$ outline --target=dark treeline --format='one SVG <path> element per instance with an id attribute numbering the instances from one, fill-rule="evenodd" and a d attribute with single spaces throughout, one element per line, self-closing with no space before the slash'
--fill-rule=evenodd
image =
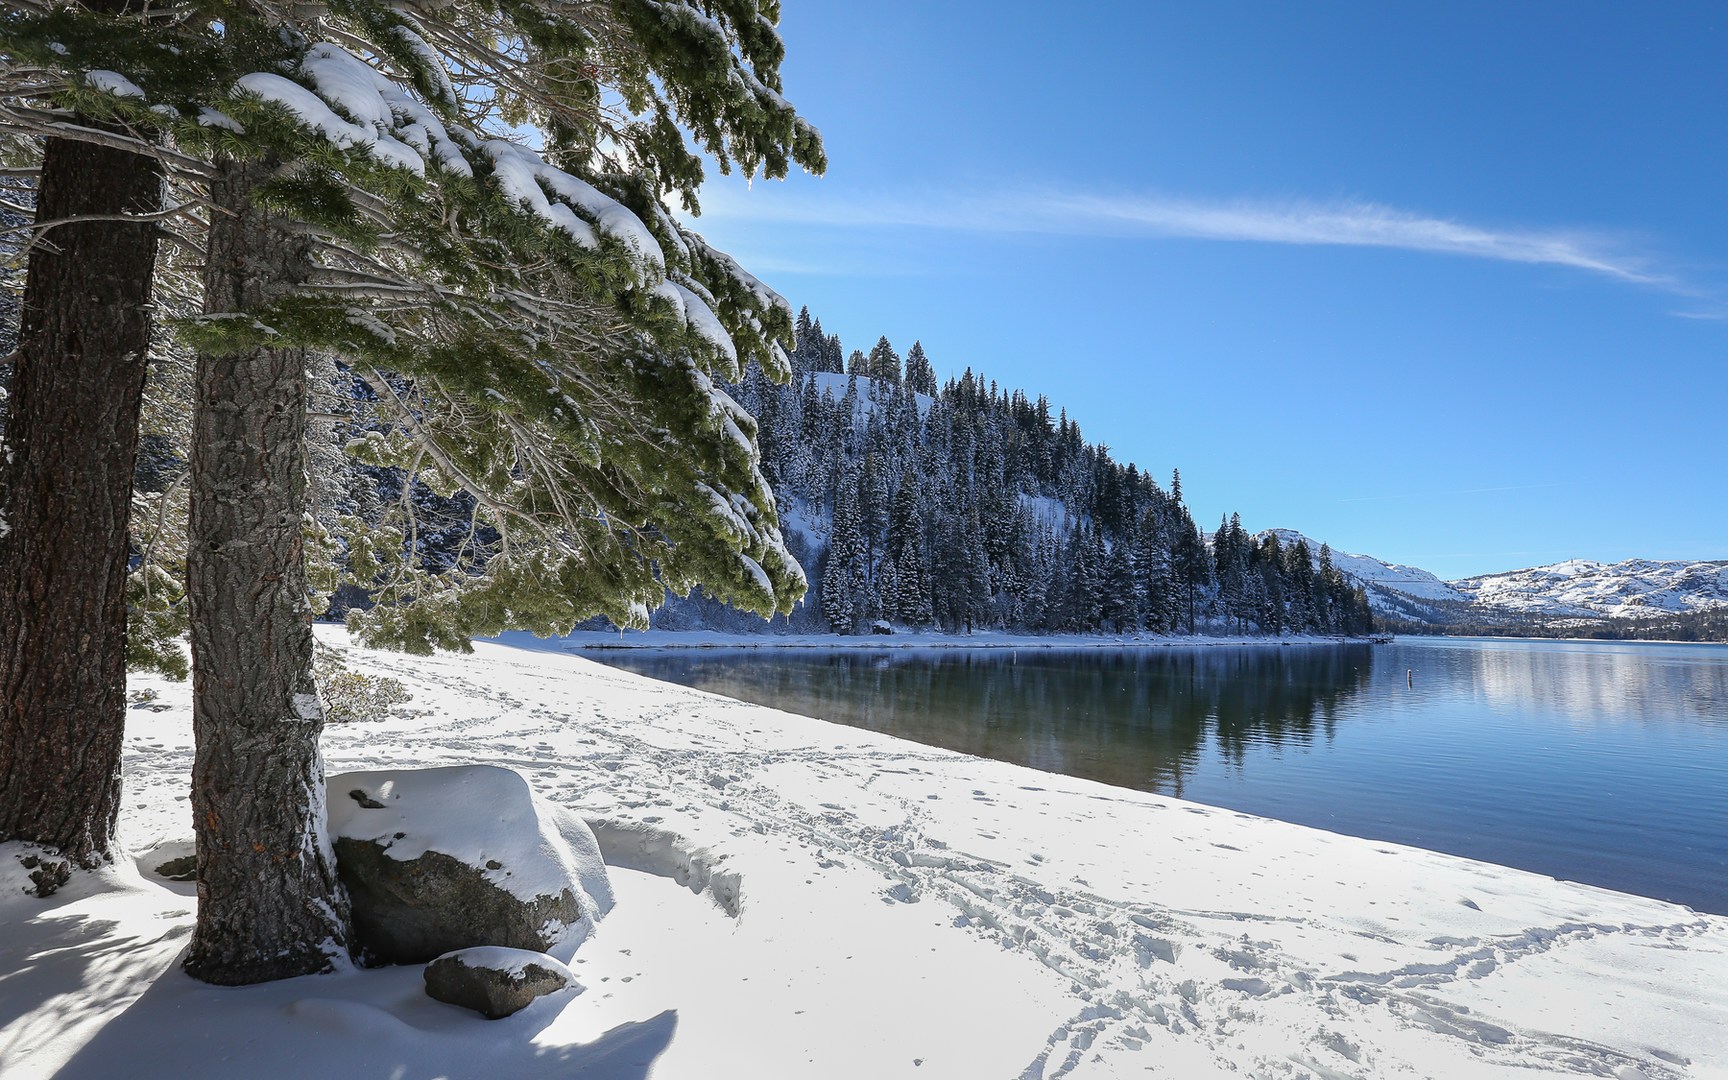
<path id="1" fill-rule="evenodd" d="M 940 386 L 921 344 L 913 343 L 903 360 L 886 338 L 843 359 L 843 347 L 804 311 L 798 317 L 792 382 L 777 386 L 755 372 L 733 392 L 758 422 L 763 463 L 789 534 L 804 533 L 799 549 L 812 585 L 803 625 L 851 635 L 887 624 L 968 632 L 984 627 L 1035 632 L 1286 633 L 1361 634 L 1371 629 L 1367 600 L 1332 566 L 1329 551 L 1248 534 L 1233 514 L 1209 540 L 1184 505 L 1179 474 L 1165 488 L 1135 465 L 1115 462 L 1105 446 L 1086 443 L 1077 424 L 1043 398 L 1001 388 L 968 371 Z"/>
<path id="2" fill-rule="evenodd" d="M 1452 636 L 1490 636 L 1568 639 L 1673 641 L 1682 642 L 1728 642 L 1728 608 L 1680 612 L 1654 611 L 1640 618 L 1614 618 L 1591 622 L 1574 618 L 1514 617 L 1499 613 L 1486 613 L 1461 605 L 1453 618 L 1430 622 L 1386 620 L 1384 630 L 1401 634 Z"/>

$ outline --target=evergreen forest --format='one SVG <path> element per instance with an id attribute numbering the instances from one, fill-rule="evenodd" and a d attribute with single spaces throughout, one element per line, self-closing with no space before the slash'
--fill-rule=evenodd
<path id="1" fill-rule="evenodd" d="M 776 629 L 851 634 L 902 627 L 964 633 L 985 628 L 1040 633 L 1364 634 L 1373 628 L 1367 598 L 1332 565 L 1329 549 L 1282 544 L 1272 531 L 1251 536 L 1233 514 L 1208 537 L 1185 506 L 1179 471 L 1165 487 L 1133 463 L 1119 464 L 1104 446 L 1086 442 L 1078 424 L 1044 398 L 1006 390 L 968 370 L 939 386 L 931 360 L 916 341 L 902 358 L 886 338 L 850 354 L 803 308 L 796 321 L 791 381 L 778 385 L 754 369 L 730 391 L 757 422 L 763 472 L 772 485 L 788 544 L 803 564 L 812 586 L 801 610 L 773 622 Z M 662 609 L 654 624 L 669 628 L 761 629 L 761 619 L 728 619 L 718 605 L 698 598 Z"/>

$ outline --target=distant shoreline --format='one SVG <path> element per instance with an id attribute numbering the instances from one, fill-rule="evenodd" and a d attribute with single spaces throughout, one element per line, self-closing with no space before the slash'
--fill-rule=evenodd
<path id="1" fill-rule="evenodd" d="M 908 649 L 1073 649 L 1249 646 L 1276 647 L 1373 643 L 1370 637 L 1319 636 L 1309 635 L 1282 637 L 1146 636 L 1044 635 L 900 633 L 889 635 L 817 635 L 727 634 L 711 631 L 631 631 L 625 636 L 609 632 L 585 631 L 559 638 L 535 639 L 525 633 L 504 635 L 491 640 L 520 647 L 569 651 L 693 648 L 772 648 L 885 650 Z"/>

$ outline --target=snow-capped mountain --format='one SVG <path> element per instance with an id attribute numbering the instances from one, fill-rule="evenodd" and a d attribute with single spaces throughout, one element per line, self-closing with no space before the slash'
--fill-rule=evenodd
<path id="1" fill-rule="evenodd" d="M 1367 592 L 1371 606 L 1380 614 L 1433 623 L 1456 622 L 1463 609 L 1452 605 L 1469 605 L 1475 617 L 1635 618 L 1660 612 L 1682 612 L 1728 607 L 1728 561 L 1661 561 L 1634 559 L 1614 564 L 1577 560 L 1446 582 L 1426 570 L 1335 550 L 1331 551 L 1333 564 Z M 1293 530 L 1272 529 L 1285 548 L 1303 539 L 1317 560 L 1320 543 Z"/>
<path id="2" fill-rule="evenodd" d="M 1470 599 L 1430 572 L 1416 567 L 1390 563 L 1368 556 L 1353 554 L 1331 549 L 1331 560 L 1341 571 L 1365 587 L 1371 585 L 1400 592 L 1408 596 L 1429 600 L 1466 600 Z M 1281 545 L 1288 547 L 1300 540 L 1305 541 L 1314 558 L 1318 559 L 1320 543 L 1293 530 L 1276 529 L 1268 531 L 1278 535 Z"/>
<path id="3" fill-rule="evenodd" d="M 1480 606 L 1526 615 L 1631 618 L 1661 612 L 1679 612 L 1728 606 L 1728 561 L 1658 561 L 1634 559 L 1612 564 L 1581 560 L 1469 578 L 1450 584 Z"/>
<path id="4" fill-rule="evenodd" d="M 1368 597 L 1371 608 L 1378 614 L 1426 622 L 1444 621 L 1434 602 L 1468 603 L 1471 598 L 1430 572 L 1413 566 L 1389 563 L 1376 558 L 1331 549 L 1331 561 L 1346 577 L 1363 588 Z M 1318 561 L 1320 542 L 1289 529 L 1272 529 L 1257 535 L 1257 540 L 1270 533 L 1277 535 L 1281 546 L 1288 548 L 1299 540 L 1305 541 L 1313 559 Z"/>

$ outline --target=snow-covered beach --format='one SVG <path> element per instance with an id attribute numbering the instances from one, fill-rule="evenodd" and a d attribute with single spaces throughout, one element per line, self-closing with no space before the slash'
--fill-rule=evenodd
<path id="1" fill-rule="evenodd" d="M 619 902 L 570 964 L 585 991 L 546 998 L 507 1020 L 489 1021 L 424 996 L 419 966 L 348 972 L 231 990 L 194 983 L 175 966 L 192 924 L 192 885 L 156 877 L 152 868 L 188 849 L 187 775 L 192 758 L 188 685 L 134 678 L 160 696 L 129 714 L 124 840 L 136 863 L 81 877 L 47 900 L 25 895 L 13 845 L 0 849 L 0 1074 L 5 1076 L 748 1077 L 1511 1077 L 1545 1074 L 1657 1078 L 1728 1077 L 1728 918 L 1449 856 L 1349 837 L 952 753 L 652 681 L 568 654 L 480 644 L 474 656 L 408 657 L 351 648 L 338 630 L 320 629 L 356 669 L 400 678 L 420 715 L 326 730 L 329 771 L 483 762 L 516 768 L 541 792 L 596 823 Z"/>

